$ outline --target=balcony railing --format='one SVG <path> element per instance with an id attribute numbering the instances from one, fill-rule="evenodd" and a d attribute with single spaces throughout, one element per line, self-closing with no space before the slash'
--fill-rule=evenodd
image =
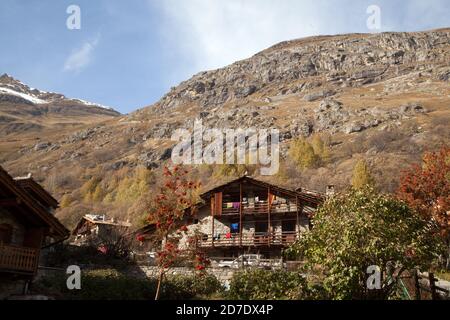
<path id="1" fill-rule="evenodd" d="M 25 273 L 34 273 L 37 267 L 39 259 L 39 249 L 16 246 L 4 245 L 0 243 L 0 271 L 16 272 Z"/>
<path id="2" fill-rule="evenodd" d="M 279 245 L 283 246 L 291 244 L 295 242 L 298 238 L 297 234 L 294 230 L 293 232 L 286 232 L 266 233 L 266 232 L 246 234 L 242 234 L 242 240 L 240 234 L 237 233 L 233 234 L 216 234 L 213 239 L 212 235 L 206 235 L 201 239 L 199 243 L 201 247 L 212 247 L 213 245 L 216 247 L 223 247 L 246 246 L 260 246 Z"/>
<path id="3" fill-rule="evenodd" d="M 251 203 L 253 204 L 245 203 L 242 204 L 242 213 L 245 215 L 249 215 L 268 214 L 268 205 L 267 201 L 259 201 L 261 202 Z M 272 213 L 285 213 L 296 212 L 297 208 L 296 204 L 288 203 L 281 203 L 279 204 L 272 204 L 270 209 Z M 223 205 L 222 210 L 222 216 L 231 216 L 240 214 L 239 203 L 227 203 Z"/>

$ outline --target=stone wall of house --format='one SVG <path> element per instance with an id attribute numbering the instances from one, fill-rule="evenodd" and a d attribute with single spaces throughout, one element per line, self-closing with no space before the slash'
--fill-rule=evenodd
<path id="1" fill-rule="evenodd" d="M 10 212 L 4 209 L 0 208 L 0 224 L 7 224 L 11 225 L 13 229 L 12 232 L 12 239 L 11 243 L 14 244 L 18 245 L 22 245 L 24 240 L 25 229 Z"/>

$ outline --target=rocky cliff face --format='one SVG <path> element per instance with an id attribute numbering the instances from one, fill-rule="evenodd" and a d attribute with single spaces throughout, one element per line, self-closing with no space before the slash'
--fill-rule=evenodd
<path id="1" fill-rule="evenodd" d="M 240 61 L 221 69 L 200 73 L 173 89 L 155 105 L 155 109 L 169 112 L 177 106 L 195 104 L 206 110 L 254 96 L 267 98 L 273 96 L 296 94 L 303 95 L 306 101 L 312 101 L 334 95 L 348 87 L 359 87 L 419 71 L 430 71 L 436 79 L 447 81 L 450 74 L 448 49 L 450 38 L 449 29 L 417 33 L 393 33 L 316 37 L 280 43 L 246 60 Z M 316 89 L 325 86 L 330 89 Z"/>
<path id="2" fill-rule="evenodd" d="M 337 36 L 316 37 L 280 43 L 246 60 L 240 61 L 221 69 L 201 73 L 175 87 L 156 104 L 132 114 L 130 119 L 139 120 L 177 114 L 181 109 L 184 114 L 189 110 L 193 116 L 202 118 L 212 127 L 223 127 L 252 126 L 263 127 L 276 126 L 283 130 L 283 137 L 288 138 L 299 135 L 307 136 L 314 132 L 328 131 L 350 133 L 357 132 L 428 111 L 419 102 L 406 100 L 388 108 L 382 108 L 383 102 L 392 96 L 417 90 L 444 95 L 450 74 L 450 30 L 444 29 L 428 32 L 410 33 L 357 34 Z M 371 94 L 375 95 L 374 100 L 381 103 L 355 103 L 361 96 Z M 171 130 L 162 133 L 159 125 L 155 132 L 154 137 L 168 137 Z M 286 114 L 275 116 L 277 110 L 283 109 L 283 105 L 291 107 Z M 341 102 L 348 97 L 356 100 L 346 104 Z M 185 125 L 191 127 L 191 119 L 187 119 Z M 185 123 L 173 123 L 171 129 Z"/>
<path id="3" fill-rule="evenodd" d="M 422 152 L 450 142 L 450 85 L 450 28 L 432 31 L 409 33 L 357 34 L 314 37 L 280 43 L 249 58 L 221 69 L 200 73 L 174 88 L 155 104 L 132 113 L 103 123 L 87 124 L 82 128 L 57 132 L 41 131 L 39 136 L 0 142 L 0 161 L 9 169 L 22 175 L 24 171 L 31 171 L 45 183 L 49 177 L 70 168 L 89 172 L 96 170 L 108 176 L 122 168 L 133 168 L 141 165 L 157 170 L 169 157 L 174 143 L 169 139 L 176 128 L 192 129 L 194 119 L 202 118 L 204 127 L 225 128 L 279 128 L 282 138 L 282 172 L 272 180 L 277 183 L 294 187 L 299 185 L 323 191 L 327 184 L 334 184 L 339 189 L 348 185 L 354 164 L 358 159 L 365 158 L 373 169 L 375 177 L 381 189 L 391 191 L 395 189 L 400 169 L 420 159 Z M 298 137 L 309 137 L 318 134 L 325 138 L 331 153 L 330 159 L 316 168 L 300 171 L 292 168 L 287 151 L 291 140 Z M 35 98 L 50 101 L 61 101 L 59 96 L 27 92 L 34 94 Z M 199 174 L 207 184 L 217 179 L 209 179 L 208 173 Z M 0 121 L 16 116 L 10 113 L 0 115 Z M 57 192 L 73 192 L 61 185 Z M 8 99 L 21 99 L 10 95 Z"/>

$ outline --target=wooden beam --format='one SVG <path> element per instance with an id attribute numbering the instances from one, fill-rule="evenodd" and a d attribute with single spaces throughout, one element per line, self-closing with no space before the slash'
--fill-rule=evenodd
<path id="1" fill-rule="evenodd" d="M 7 198 L 5 199 L 0 199 L 0 207 L 12 207 L 20 205 L 20 199 L 16 198 Z"/>

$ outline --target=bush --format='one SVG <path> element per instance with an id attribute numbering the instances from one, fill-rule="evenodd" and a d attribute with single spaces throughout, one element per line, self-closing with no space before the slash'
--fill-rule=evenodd
<path id="1" fill-rule="evenodd" d="M 190 299 L 199 296 L 208 296 L 222 291 L 222 285 L 216 277 L 212 275 L 184 276 L 179 275 L 168 277 L 166 281 L 163 282 L 162 299 L 179 300 L 186 299 Z"/>
<path id="2" fill-rule="evenodd" d="M 291 272 L 280 270 L 275 271 L 259 269 L 238 272 L 234 274 L 230 284 L 230 289 L 227 294 L 229 299 L 238 300 L 271 300 L 276 299 L 280 300 L 285 299 L 291 299 L 308 298 L 308 290 L 306 280 L 299 272 Z"/>
<path id="3" fill-rule="evenodd" d="M 81 284 L 81 290 L 68 290 L 66 286 L 66 275 L 62 274 L 57 276 L 45 277 L 34 284 L 33 292 L 54 296 L 56 299 L 69 300 L 153 300 L 155 296 L 157 284 L 157 278 L 142 278 L 132 277 L 121 273 L 113 269 L 98 269 L 82 273 Z M 166 300 L 182 300 L 193 299 L 199 296 L 204 296 L 211 295 L 222 290 L 221 285 L 215 276 L 210 275 L 206 275 L 201 277 L 195 276 L 170 276 L 162 283 L 161 299 Z"/>
<path id="4" fill-rule="evenodd" d="M 285 251 L 286 255 L 304 258 L 306 268 L 312 272 L 323 276 L 322 283 L 329 297 L 333 299 L 387 299 L 392 297 L 396 289 L 396 284 L 405 272 L 417 268 L 428 270 L 441 250 L 441 241 L 435 236 L 435 226 L 429 223 L 419 214 L 411 209 L 404 203 L 390 196 L 377 193 L 371 188 L 357 190 L 353 189 L 346 193 L 336 195 L 328 199 L 315 214 L 312 221 L 313 228 L 303 236 L 300 240 Z M 367 285 L 368 275 L 367 270 L 369 266 L 377 266 L 383 276 L 380 290 L 369 290 Z"/>
<path id="5" fill-rule="evenodd" d="M 98 247 L 93 245 L 87 246 L 77 246 L 60 244 L 47 254 L 47 265 L 53 267 L 65 267 L 68 265 L 86 265 L 109 266 L 116 268 L 126 267 L 130 263 L 127 259 L 101 253 L 97 248 Z"/>

